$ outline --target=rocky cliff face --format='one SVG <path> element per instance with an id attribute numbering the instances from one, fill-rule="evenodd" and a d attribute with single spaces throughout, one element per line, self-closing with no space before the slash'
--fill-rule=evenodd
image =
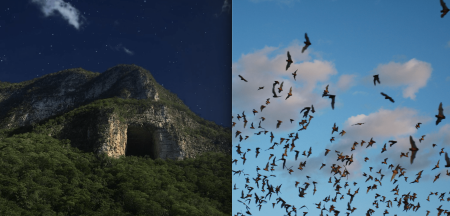
<path id="1" fill-rule="evenodd" d="M 44 133 L 59 139 L 70 139 L 73 146 L 85 151 L 99 153 L 105 153 L 112 157 L 118 157 L 124 155 L 147 155 L 152 158 L 177 159 L 191 158 L 206 151 L 215 151 L 231 154 L 231 131 L 204 120 L 194 114 L 185 106 L 181 100 L 158 84 L 148 71 L 135 65 L 118 65 L 100 74 L 87 71 L 80 68 L 65 70 L 26 82 L 12 84 L 8 83 L 0 83 L 0 129 L 9 130 L 8 134 L 19 131 L 26 132 Z"/>

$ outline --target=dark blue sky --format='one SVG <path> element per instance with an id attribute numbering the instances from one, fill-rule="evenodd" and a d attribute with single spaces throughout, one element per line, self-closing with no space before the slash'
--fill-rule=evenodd
<path id="1" fill-rule="evenodd" d="M 20 82 L 63 70 L 80 67 L 90 71 L 103 72 L 109 68 L 119 64 L 135 64 L 149 70 L 158 82 L 182 99 L 191 110 L 208 120 L 230 127 L 231 99 L 231 1 L 217 0 L 199 0 L 191 1 L 169 0 L 160 1 L 144 0 L 98 0 L 94 1 L 44 0 L 24 0 L 20 1 L 0 1 L 0 82 Z"/>

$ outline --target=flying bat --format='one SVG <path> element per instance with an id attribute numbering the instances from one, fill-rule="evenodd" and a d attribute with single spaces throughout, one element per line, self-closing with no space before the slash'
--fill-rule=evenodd
<path id="1" fill-rule="evenodd" d="M 436 125 L 437 125 L 443 120 L 441 119 L 445 119 L 445 117 L 443 113 L 442 102 L 441 102 L 438 109 L 439 110 L 439 114 L 435 116 L 437 118 Z"/>
<path id="2" fill-rule="evenodd" d="M 378 82 L 380 85 L 380 82 L 379 75 L 374 75 L 373 78 L 374 76 L 374 80 L 373 81 L 375 86 L 376 86 L 376 82 Z"/>
<path id="3" fill-rule="evenodd" d="M 293 75 L 295 82 L 296 80 L 296 76 L 297 74 L 296 73 L 298 69 L 293 73 L 291 74 Z"/>
<path id="4" fill-rule="evenodd" d="M 441 11 L 442 15 L 441 13 L 441 18 L 442 18 L 450 11 L 449 8 L 448 8 L 443 0 L 440 0 L 440 3 L 443 9 Z"/>
<path id="5" fill-rule="evenodd" d="M 382 95 L 386 98 L 384 99 L 389 99 L 393 104 L 394 102 L 394 101 L 391 97 L 386 94 L 382 92 L 381 91 L 381 95 Z"/>
<path id="6" fill-rule="evenodd" d="M 445 155 L 445 159 L 446 163 L 445 167 L 450 167 L 450 159 L 446 151 Z"/>
<path id="7" fill-rule="evenodd" d="M 274 81 L 273 87 L 274 87 L 278 84 L 280 83 L 278 81 Z"/>
<path id="8" fill-rule="evenodd" d="M 306 118 L 307 117 L 309 112 L 311 108 L 310 107 L 306 107 L 300 111 L 301 114 L 304 110 L 305 112 L 303 117 Z"/>
<path id="9" fill-rule="evenodd" d="M 242 80 L 246 82 L 249 82 L 245 79 L 240 75 L 238 75 L 241 79 Z"/>
<path id="10" fill-rule="evenodd" d="M 287 100 L 291 95 L 292 97 L 292 87 L 290 87 L 290 90 L 285 100 Z"/>
<path id="11" fill-rule="evenodd" d="M 278 89 L 280 94 L 282 90 L 283 91 L 282 87 L 283 89 L 284 80 L 280 85 L 280 86 Z"/>
<path id="12" fill-rule="evenodd" d="M 335 95 L 327 95 L 329 94 L 325 95 L 332 99 L 331 104 L 333 110 L 334 110 L 335 100 Z"/>
<path id="13" fill-rule="evenodd" d="M 305 39 L 306 41 L 304 43 L 305 45 L 302 50 L 302 54 L 311 44 L 309 38 L 306 32 L 305 35 Z"/>
<path id="14" fill-rule="evenodd" d="M 410 159 L 410 163 L 412 164 L 416 156 L 417 151 L 419 150 L 416 145 L 415 141 L 413 140 L 412 136 L 410 136 L 410 140 L 411 148 L 408 150 L 412 151 L 412 154 Z"/>
<path id="15" fill-rule="evenodd" d="M 287 71 L 290 66 L 293 62 L 290 54 L 288 50 L 287 54 L 288 60 L 285 61 L 287 61 L 286 70 Z"/>
<path id="16" fill-rule="evenodd" d="M 275 85 L 272 90 L 273 96 L 275 98 L 280 97 L 282 96 L 278 96 L 275 91 Z"/>

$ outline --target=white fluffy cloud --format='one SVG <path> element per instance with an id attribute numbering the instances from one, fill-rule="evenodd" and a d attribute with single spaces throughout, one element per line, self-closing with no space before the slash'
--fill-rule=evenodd
<path id="1" fill-rule="evenodd" d="M 385 85 L 394 87 L 403 86 L 403 98 L 410 98 L 414 100 L 418 91 L 422 88 L 426 86 L 427 82 L 431 76 L 432 70 L 431 64 L 413 58 L 405 63 L 399 63 L 391 62 L 387 64 L 381 64 L 376 68 L 374 69 L 375 73 L 373 74 L 379 74 L 381 85 Z M 371 75 L 365 79 L 366 82 L 370 82 L 373 86 L 373 75 Z"/>
<path id="2" fill-rule="evenodd" d="M 82 19 L 85 19 L 75 7 L 74 7 L 69 3 L 65 2 L 62 0 L 31 0 L 31 2 L 36 4 L 40 6 L 41 11 L 43 12 L 45 16 L 50 16 L 58 12 L 63 18 L 69 22 L 69 24 L 73 26 L 78 30 L 82 24 Z"/>
<path id="3" fill-rule="evenodd" d="M 321 97 L 315 90 L 318 82 L 324 82 L 329 80 L 330 76 L 338 74 L 332 62 L 315 60 L 313 61 L 304 61 L 311 58 L 305 53 L 301 54 L 301 47 L 296 42 L 289 47 L 281 50 L 276 47 L 266 47 L 253 53 L 243 55 L 237 62 L 232 64 L 233 84 L 232 96 L 233 104 L 233 114 L 241 113 L 246 110 L 250 127 L 251 122 L 255 122 L 256 126 L 259 120 L 251 118 L 253 108 L 262 114 L 259 114 L 267 119 L 261 124 L 267 129 L 274 129 L 278 119 L 283 121 L 281 130 L 291 129 L 298 126 L 300 110 L 313 104 L 316 110 L 326 107 L 331 107 L 330 103 L 330 99 Z M 279 98 L 273 98 L 272 89 L 275 80 L 284 83 L 282 92 L 276 94 L 283 96 Z M 289 50 L 294 62 L 288 70 L 285 69 L 288 49 Z M 261 112 L 259 107 L 265 104 L 266 98 L 270 98 L 270 104 Z M 293 96 L 286 100 L 287 93 L 291 87 Z M 295 81 L 292 74 L 297 69 L 297 76 Z M 243 76 L 248 82 L 241 81 L 238 75 Z M 287 120 L 296 119 L 292 124 Z M 271 58 L 268 56 L 274 53 L 277 53 Z M 265 87 L 261 90 L 258 90 L 259 87 Z M 325 88 L 321 84 L 320 89 Z"/>

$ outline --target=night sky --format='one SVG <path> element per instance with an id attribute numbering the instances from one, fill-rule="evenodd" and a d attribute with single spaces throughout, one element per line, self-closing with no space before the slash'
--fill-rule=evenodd
<path id="1" fill-rule="evenodd" d="M 134 64 L 149 70 L 158 83 L 162 84 L 165 88 L 178 95 L 190 109 L 202 117 L 227 127 L 231 127 L 230 117 L 231 113 L 231 0 L 204 0 L 188 1 L 170 0 L 160 1 L 142 0 L 136 1 L 122 0 L 71 1 L 65 0 L 24 0 L 20 1 L 0 1 L 0 82 L 21 82 L 66 69 L 82 67 L 87 70 L 101 73 L 118 64 Z"/>

